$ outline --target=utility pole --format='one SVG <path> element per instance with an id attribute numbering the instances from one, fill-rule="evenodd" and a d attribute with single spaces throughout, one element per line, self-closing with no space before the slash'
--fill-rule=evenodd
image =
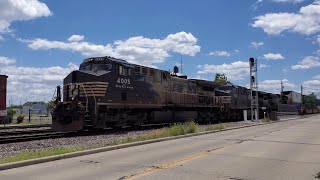
<path id="1" fill-rule="evenodd" d="M 13 101 L 11 96 L 10 100 L 11 98 L 11 105 L 10 103 L 11 111 L 11 121 L 13 121 L 14 112 L 13 109 Z M 9 125 L 10 121 L 10 119 L 8 123 Z"/>
<path id="2" fill-rule="evenodd" d="M 280 104 L 282 104 L 283 100 L 283 90 L 284 88 L 282 78 L 281 81 L 281 85 L 280 98 Z"/>
<path id="3" fill-rule="evenodd" d="M 254 121 L 254 117 L 253 119 L 254 116 L 256 121 L 257 120 L 259 119 L 258 94 L 258 87 L 257 70 L 257 59 L 251 58 L 249 59 L 250 73 L 250 82 L 251 106 L 251 121 Z"/>
<path id="4" fill-rule="evenodd" d="M 181 76 L 183 74 L 182 67 L 183 66 L 182 63 L 182 55 L 180 58 L 181 63 L 180 61 L 181 65 L 180 63 L 181 67 Z"/>
<path id="5" fill-rule="evenodd" d="M 303 87 L 301 84 L 301 115 L 303 115 Z"/>

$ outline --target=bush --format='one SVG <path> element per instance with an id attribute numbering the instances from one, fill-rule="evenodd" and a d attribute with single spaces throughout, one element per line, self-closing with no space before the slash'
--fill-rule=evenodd
<path id="1" fill-rule="evenodd" d="M 17 113 L 16 112 L 16 111 L 10 108 L 9 110 L 7 107 L 7 114 L 8 116 L 12 116 Z"/>
<path id="2" fill-rule="evenodd" d="M 21 115 L 17 117 L 17 124 L 19 124 L 23 122 L 24 118 L 24 116 L 21 116 Z"/>
<path id="3" fill-rule="evenodd" d="M 198 131 L 198 126 L 195 122 L 191 121 L 190 121 L 183 123 L 175 124 L 172 126 L 168 128 L 166 132 L 167 132 L 169 136 L 174 136 L 187 134 L 194 133 Z"/>
<path id="4" fill-rule="evenodd" d="M 264 123 L 271 123 L 272 121 L 268 118 L 264 119 L 261 121 Z"/>

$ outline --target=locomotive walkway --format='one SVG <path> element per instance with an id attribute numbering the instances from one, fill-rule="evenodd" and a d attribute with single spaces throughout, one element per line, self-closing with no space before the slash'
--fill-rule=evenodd
<path id="1" fill-rule="evenodd" d="M 320 170 L 320 115 L 309 117 L 309 118 L 287 121 L 259 126 L 233 130 L 155 143 L 89 155 L 18 168 L 0 171 L 0 179 L 12 180 L 15 179 L 36 179 L 57 180 L 72 179 L 76 180 L 99 179 L 164 179 L 168 180 L 173 179 L 213 179 L 224 180 L 235 179 L 240 180 L 259 179 L 292 179 L 315 179 L 315 177 Z"/>

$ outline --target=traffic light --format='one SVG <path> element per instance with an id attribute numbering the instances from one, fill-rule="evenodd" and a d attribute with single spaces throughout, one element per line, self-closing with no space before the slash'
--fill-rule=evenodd
<path id="1" fill-rule="evenodd" d="M 253 60 L 255 59 L 251 57 L 251 58 L 249 59 L 250 67 L 254 67 L 255 60 Z"/>
<path id="2" fill-rule="evenodd" d="M 255 77 L 253 76 L 251 76 L 251 80 L 253 84 L 255 81 Z"/>

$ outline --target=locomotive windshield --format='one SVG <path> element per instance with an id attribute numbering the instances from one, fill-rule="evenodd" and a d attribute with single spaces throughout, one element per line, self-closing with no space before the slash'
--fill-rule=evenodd
<path id="1" fill-rule="evenodd" d="M 92 71 L 97 71 L 104 70 L 108 71 L 111 70 L 112 66 L 111 64 L 93 64 L 92 67 Z"/>
<path id="2" fill-rule="evenodd" d="M 80 69 L 78 70 L 89 71 L 110 71 L 112 69 L 112 65 L 110 64 L 96 64 L 88 63 L 86 64 L 82 64 L 80 65 Z"/>

